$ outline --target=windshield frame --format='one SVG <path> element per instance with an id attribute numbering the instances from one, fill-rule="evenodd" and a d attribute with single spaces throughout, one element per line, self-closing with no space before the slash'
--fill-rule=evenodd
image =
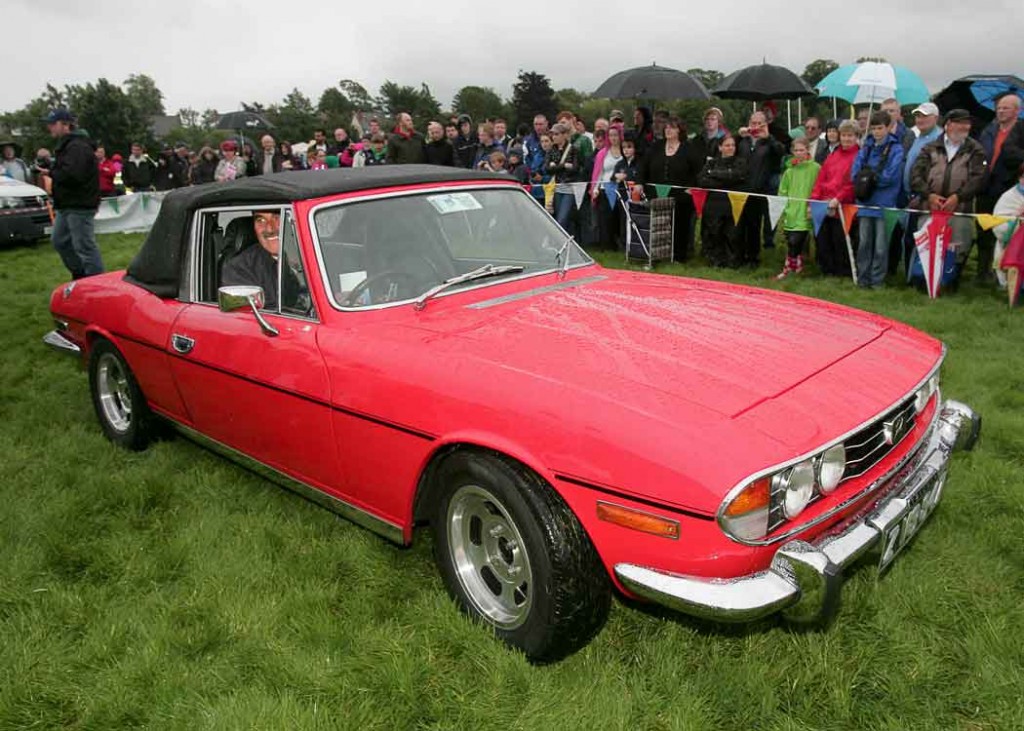
<path id="1" fill-rule="evenodd" d="M 316 213 L 325 209 L 390 198 L 427 195 L 454 191 L 493 190 L 509 190 L 525 196 L 547 216 L 551 216 L 538 201 L 518 184 L 500 183 L 472 183 L 468 184 L 444 184 L 375 192 L 320 202 L 310 208 L 307 213 L 307 221 L 319 271 L 319 279 L 328 302 L 334 310 L 345 312 L 365 312 L 414 304 L 421 295 L 391 302 L 353 307 L 342 306 L 336 299 L 328 277 L 315 220 Z M 563 269 L 554 260 L 550 268 L 503 277 L 481 279 L 478 283 L 469 283 L 443 291 L 430 299 L 441 299 L 452 295 L 559 272 Z M 573 239 L 572 244 L 584 260 L 567 268 L 566 272 L 595 265 L 595 260 Z"/>

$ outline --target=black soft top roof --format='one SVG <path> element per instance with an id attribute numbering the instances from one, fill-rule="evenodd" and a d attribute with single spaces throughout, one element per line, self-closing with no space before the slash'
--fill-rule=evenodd
<path id="1" fill-rule="evenodd" d="M 419 184 L 441 183 L 455 181 L 507 182 L 511 179 L 506 175 L 427 165 L 396 165 L 351 169 L 331 169 L 319 171 L 296 171 L 183 188 L 171 191 L 164 197 L 159 214 L 142 247 L 129 266 L 124 279 L 162 297 L 178 297 L 183 279 L 183 267 L 191 217 L 196 210 L 204 207 L 261 204 L 285 204 L 343 193 Z"/>

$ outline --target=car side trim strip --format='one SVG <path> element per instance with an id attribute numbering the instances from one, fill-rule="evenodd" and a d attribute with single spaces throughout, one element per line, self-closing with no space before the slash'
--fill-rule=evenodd
<path id="1" fill-rule="evenodd" d="M 466 309 L 483 309 L 555 291 L 600 281 L 607 279 L 606 275 L 594 275 L 535 288 L 482 301 L 467 305 Z"/>
<path id="2" fill-rule="evenodd" d="M 637 496 L 608 487 L 565 475 L 556 473 L 555 478 L 559 481 L 585 488 L 624 500 L 642 504 L 647 506 L 701 520 L 715 521 L 714 515 L 699 512 L 671 504 L 661 503 Z"/>
<path id="3" fill-rule="evenodd" d="M 243 467 L 323 507 L 364 528 L 368 529 L 390 541 L 399 545 L 405 545 L 404 532 L 401 526 L 397 525 L 298 480 L 235 449 L 226 445 L 172 419 L 168 419 L 169 423 L 185 437 L 210 450 L 239 464 Z"/>

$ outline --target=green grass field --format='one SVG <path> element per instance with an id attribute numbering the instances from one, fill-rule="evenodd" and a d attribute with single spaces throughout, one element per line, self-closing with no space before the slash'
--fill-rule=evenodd
<path id="1" fill-rule="evenodd" d="M 914 544 L 882 580 L 867 566 L 848 581 L 838 621 L 826 632 L 797 633 L 774 622 L 725 629 L 618 600 L 604 630 L 581 652 L 556 665 L 536 668 L 461 616 L 448 599 L 432 564 L 430 534 L 423 530 L 411 550 L 399 548 L 181 439 L 161 442 L 142 454 L 125 452 L 105 442 L 92 411 L 86 376 L 73 360 L 49 351 L 39 340 L 49 327 L 48 292 L 66 277 L 54 251 L 43 244 L 0 250 L 0 452 L 3 458 L 0 522 L 0 728 L 360 729 L 1024 729 L 1024 310 L 1009 312 L 1003 294 L 965 284 L 958 294 L 934 301 L 903 287 L 864 293 L 848 283 L 809 277 L 784 283 L 786 289 L 883 313 L 941 337 L 951 348 L 943 371 L 943 395 L 965 401 L 984 414 L 984 434 L 976 452 L 955 457 L 944 500 Z M 108 268 L 126 266 L 142 237 L 109 235 L 100 240 Z M 779 251 L 758 272 L 728 275 L 732 280 L 773 287 Z M 722 276 L 704 268 L 670 266 L 666 273 Z"/>

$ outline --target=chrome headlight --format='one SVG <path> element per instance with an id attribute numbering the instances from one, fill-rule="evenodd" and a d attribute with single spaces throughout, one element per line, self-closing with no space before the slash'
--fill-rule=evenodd
<path id="1" fill-rule="evenodd" d="M 14 208 L 18 206 L 18 199 L 10 197 L 0 197 L 0 209 L 9 208 Z"/>
<path id="2" fill-rule="evenodd" d="M 792 519 L 798 516 L 807 506 L 814 495 L 815 473 L 812 460 L 805 460 L 777 474 L 772 481 L 772 504 L 780 504 L 784 516 L 788 519 Z"/>
<path id="3" fill-rule="evenodd" d="M 846 452 L 844 444 L 840 443 L 825 450 L 816 460 L 816 474 L 818 486 L 822 494 L 829 495 L 839 484 L 843 478 L 846 466 Z"/>
<path id="4" fill-rule="evenodd" d="M 920 414 L 926 407 L 932 398 L 939 390 L 939 375 L 935 372 L 915 394 L 914 408 L 916 414 Z"/>

